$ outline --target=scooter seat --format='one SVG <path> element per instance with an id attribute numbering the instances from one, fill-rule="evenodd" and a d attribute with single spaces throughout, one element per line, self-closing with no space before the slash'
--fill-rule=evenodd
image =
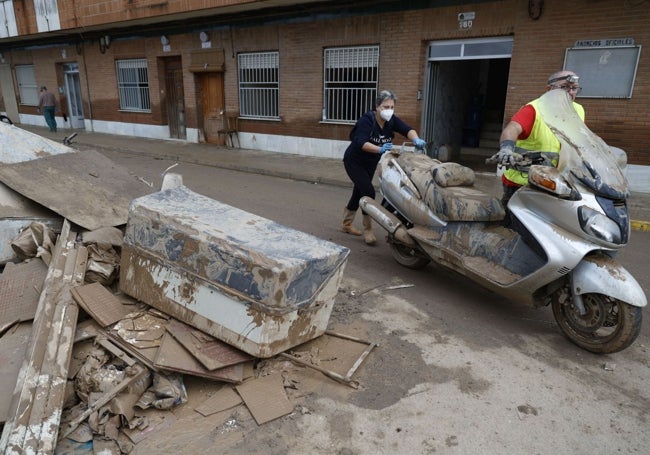
<path id="1" fill-rule="evenodd" d="M 475 176 L 473 170 L 457 163 L 446 162 L 444 163 L 423 154 L 411 153 L 403 153 L 397 158 L 397 162 L 418 190 L 422 199 L 437 216 L 446 221 L 499 221 L 505 217 L 505 212 L 499 199 L 491 196 L 473 187 Z"/>

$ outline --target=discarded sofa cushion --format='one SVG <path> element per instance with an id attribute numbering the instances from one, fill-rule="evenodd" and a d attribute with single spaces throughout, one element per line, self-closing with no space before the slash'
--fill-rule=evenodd
<path id="1" fill-rule="evenodd" d="M 396 161 L 418 190 L 422 199 L 437 216 L 446 221 L 498 221 L 504 218 L 505 212 L 498 198 L 489 195 L 473 187 L 475 179 L 475 174 L 473 170 L 457 163 L 450 162 L 442 163 L 423 154 L 413 153 L 402 153 Z"/>
<path id="2" fill-rule="evenodd" d="M 436 183 L 441 187 L 464 186 L 473 186 L 475 179 L 475 174 L 472 169 L 457 163 L 449 162 L 445 163 L 442 163 L 431 170 Z"/>

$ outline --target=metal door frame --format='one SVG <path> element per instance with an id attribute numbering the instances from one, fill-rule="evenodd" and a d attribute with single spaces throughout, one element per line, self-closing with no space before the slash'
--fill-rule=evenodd
<path id="1" fill-rule="evenodd" d="M 74 129 L 85 128 L 85 121 L 81 88 L 79 67 L 77 63 L 67 63 L 63 65 L 63 73 L 67 98 L 68 110 L 68 114 L 70 122 L 70 127 Z"/>

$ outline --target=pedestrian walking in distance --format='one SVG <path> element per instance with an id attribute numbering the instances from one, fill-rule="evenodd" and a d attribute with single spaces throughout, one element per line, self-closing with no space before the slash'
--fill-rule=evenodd
<path id="1" fill-rule="evenodd" d="M 49 128 L 49 131 L 53 132 L 57 132 L 57 126 L 55 116 L 57 109 L 57 102 L 55 96 L 47 90 L 46 86 L 41 86 L 40 89 L 39 105 L 38 106 L 39 112 L 43 113 L 45 120 Z"/>

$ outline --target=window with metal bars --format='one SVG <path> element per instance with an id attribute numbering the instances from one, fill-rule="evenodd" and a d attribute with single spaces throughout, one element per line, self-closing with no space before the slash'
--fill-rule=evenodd
<path id="1" fill-rule="evenodd" d="M 15 68 L 16 79 L 18 84 L 19 90 L 20 103 L 23 105 L 38 106 L 39 102 L 39 94 L 33 65 L 16 65 Z"/>
<path id="2" fill-rule="evenodd" d="M 322 121 L 327 121 L 353 123 L 365 112 L 373 108 L 374 101 L 377 95 L 378 81 L 379 46 L 362 46 L 357 47 L 327 48 L 324 53 L 324 95 Z"/>
<path id="3" fill-rule="evenodd" d="M 151 112 L 151 107 L 148 76 L 147 63 L 147 59 L 129 59 L 127 60 L 116 60 L 116 67 L 118 90 L 121 110 L 141 112 Z"/>
<path id="4" fill-rule="evenodd" d="M 255 52 L 238 54 L 238 76 L 239 82 L 240 116 L 251 118 L 264 118 L 279 119 L 279 52 Z"/>

